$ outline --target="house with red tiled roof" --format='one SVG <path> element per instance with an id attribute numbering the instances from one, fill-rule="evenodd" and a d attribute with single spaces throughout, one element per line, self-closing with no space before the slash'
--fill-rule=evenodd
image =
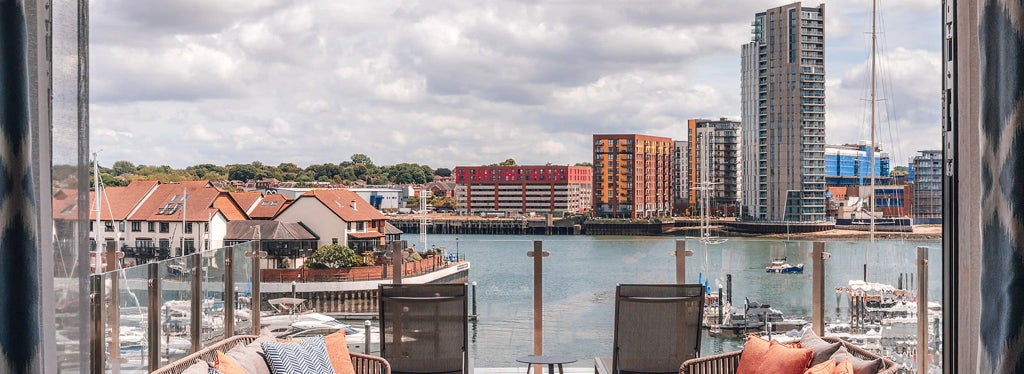
<path id="1" fill-rule="evenodd" d="M 229 194 L 244 211 L 248 214 L 255 207 L 262 196 L 262 194 L 258 192 L 229 192 Z"/>
<path id="2" fill-rule="evenodd" d="M 261 197 L 254 205 L 252 209 L 248 213 L 251 220 L 272 220 L 293 201 L 293 200 L 282 194 L 266 194 Z"/>
<path id="3" fill-rule="evenodd" d="M 132 242 L 127 233 L 129 228 L 128 219 L 156 189 L 160 182 L 155 181 L 144 181 L 140 180 L 131 182 L 128 186 L 118 186 L 104 187 L 100 189 L 99 221 L 97 229 L 97 200 L 95 191 L 90 191 L 88 200 L 89 204 L 89 240 L 94 243 L 97 236 L 96 230 L 100 229 L 100 239 L 108 245 L 116 243 L 116 247 L 131 246 Z"/>
<path id="4" fill-rule="evenodd" d="M 154 247 L 170 249 L 170 256 L 176 256 L 196 251 L 222 247 L 228 221 L 248 220 L 246 212 L 227 191 L 213 186 L 209 181 L 183 181 L 183 182 L 159 184 L 127 218 L 129 225 L 128 236 L 129 240 L 134 239 L 135 247 L 140 248 Z"/>
<path id="5" fill-rule="evenodd" d="M 319 246 L 334 243 L 345 245 L 357 250 L 374 248 L 386 244 L 385 230 L 386 217 L 357 194 L 347 190 L 312 190 L 301 195 L 278 213 L 274 220 L 284 222 L 300 222 L 319 237 Z"/>

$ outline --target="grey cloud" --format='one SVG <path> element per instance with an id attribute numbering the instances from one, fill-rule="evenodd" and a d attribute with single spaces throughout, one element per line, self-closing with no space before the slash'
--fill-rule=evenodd
<path id="1" fill-rule="evenodd" d="M 377 163 L 418 162 L 438 167 L 501 161 L 509 157 L 525 163 L 571 163 L 590 160 L 590 134 L 600 132 L 639 132 L 683 138 L 686 118 L 732 116 L 739 113 L 739 46 L 748 40 L 752 13 L 772 5 L 746 1 L 556 1 L 317 1 L 238 4 L 190 0 L 144 5 L 107 0 L 93 2 L 93 128 L 93 147 L 105 149 L 105 159 L 180 166 L 200 162 L 231 163 L 259 160 L 269 164 L 339 162 L 354 153 L 368 153 Z M 859 97 L 836 100 L 857 91 L 844 85 L 858 77 L 852 71 L 864 61 L 855 33 L 829 40 L 829 79 L 843 83 L 829 91 L 829 140 L 856 141 L 856 131 L 851 131 L 860 101 Z M 929 122 L 939 105 L 920 93 L 899 86 L 894 89 L 915 99 L 900 105 L 899 117 L 911 127 Z M 928 51 L 939 30 L 912 31 L 908 28 L 890 31 L 890 44 Z M 922 15 L 904 8 L 891 10 L 888 25 L 913 24 Z M 847 25 L 862 25 L 865 19 L 854 11 L 838 13 L 850 14 Z M 900 84 L 923 77 L 906 76 Z"/>

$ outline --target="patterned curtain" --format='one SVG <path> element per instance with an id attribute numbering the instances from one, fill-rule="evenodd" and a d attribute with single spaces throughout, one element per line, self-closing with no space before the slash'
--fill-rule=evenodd
<path id="1" fill-rule="evenodd" d="M 1021 322 L 1024 311 L 1024 0 L 982 0 L 978 27 L 980 60 L 980 80 L 981 182 L 982 199 L 981 220 L 982 235 L 981 304 L 980 330 L 981 334 L 980 371 L 987 373 L 1024 373 L 1024 326 Z"/>
<path id="2" fill-rule="evenodd" d="M 34 193 L 35 185 L 31 171 L 32 161 L 28 48 L 28 25 L 24 1 L 0 0 L 0 301 L 0 353 L 0 372 L 24 373 L 40 371 L 40 296 L 39 251 L 37 239 L 38 221 L 38 200 Z"/>

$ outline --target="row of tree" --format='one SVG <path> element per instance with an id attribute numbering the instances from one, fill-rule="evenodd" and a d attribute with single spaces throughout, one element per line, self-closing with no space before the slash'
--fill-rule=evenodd
<path id="1" fill-rule="evenodd" d="M 247 164 L 231 164 L 223 166 L 211 164 L 202 164 L 190 166 L 183 169 L 176 169 L 169 166 L 136 165 L 128 161 L 117 161 L 109 168 L 100 166 L 100 177 L 104 185 L 111 186 L 126 185 L 136 179 L 158 180 L 162 182 L 173 182 L 185 180 L 209 180 L 214 181 L 237 180 L 243 181 L 273 178 L 283 181 L 292 181 L 301 183 L 322 182 L 349 184 L 360 180 L 370 184 L 394 184 L 425 183 L 431 181 L 435 175 L 442 176 L 451 176 L 451 170 L 447 168 L 433 169 L 429 166 L 412 163 L 402 163 L 386 166 L 378 166 L 365 154 L 354 154 L 348 160 L 337 163 L 315 164 L 302 168 L 292 163 L 282 163 L 276 166 L 266 165 L 258 161 Z"/>

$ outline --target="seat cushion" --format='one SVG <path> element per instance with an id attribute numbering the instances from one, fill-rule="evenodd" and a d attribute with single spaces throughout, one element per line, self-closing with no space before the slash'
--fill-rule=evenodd
<path id="1" fill-rule="evenodd" d="M 218 351 L 217 350 L 213 367 L 213 368 L 224 374 L 247 374 L 243 368 L 236 360 L 222 352 Z"/>
<path id="2" fill-rule="evenodd" d="M 355 374 L 354 368 L 347 345 L 345 332 L 343 329 L 324 337 L 328 355 L 333 370 L 338 374 Z"/>
<path id="3" fill-rule="evenodd" d="M 257 345 L 248 345 L 240 343 L 226 353 L 230 357 L 236 361 L 243 369 L 247 374 L 271 374 L 269 367 L 267 364 L 261 347 Z"/>
<path id="4" fill-rule="evenodd" d="M 799 374 L 805 372 L 814 356 L 813 350 L 806 348 L 798 348 L 788 347 L 783 344 L 776 341 L 771 341 L 770 346 L 766 353 L 764 354 L 756 373 L 761 374 Z"/>
<path id="5" fill-rule="evenodd" d="M 770 343 L 766 340 L 754 334 L 749 334 L 746 342 L 743 348 L 738 366 L 736 370 L 736 374 L 752 374 L 756 373 L 765 355 L 770 347 Z"/>
<path id="6" fill-rule="evenodd" d="M 808 348 L 813 350 L 815 355 L 811 362 L 811 366 L 814 366 L 829 360 L 836 351 L 841 347 L 841 343 L 828 343 L 816 335 L 812 329 L 808 328 L 804 332 L 800 340 L 800 346 L 803 348 Z"/>
<path id="7" fill-rule="evenodd" d="M 828 359 L 823 362 L 813 366 L 804 371 L 804 374 L 833 374 L 834 369 L 835 371 L 836 363 L 834 359 Z"/>
<path id="8" fill-rule="evenodd" d="M 313 337 L 301 340 L 297 343 L 286 343 L 268 342 L 262 343 L 272 374 L 300 374 L 304 373 L 317 374 L 335 374 L 333 369 L 327 351 L 324 337 Z"/>
<path id="9" fill-rule="evenodd" d="M 857 357 L 852 354 L 844 347 L 840 347 L 832 357 L 839 364 L 850 361 L 854 374 L 875 374 L 880 370 L 883 364 L 883 360 L 879 358 L 872 360 L 867 360 Z"/>
<path id="10" fill-rule="evenodd" d="M 181 374 L 208 374 L 210 370 L 210 367 L 208 363 L 202 360 L 198 360 L 196 363 L 186 368 Z"/>

